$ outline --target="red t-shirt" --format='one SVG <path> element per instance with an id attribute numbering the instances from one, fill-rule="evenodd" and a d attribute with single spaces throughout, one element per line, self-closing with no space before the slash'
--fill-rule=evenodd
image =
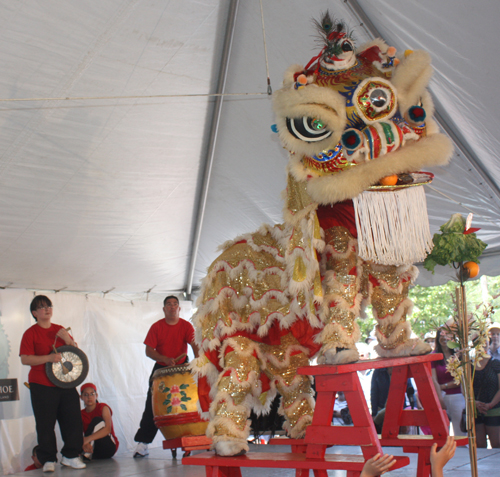
<path id="1" fill-rule="evenodd" d="M 65 345 L 65 342 L 59 337 L 56 338 L 56 333 L 64 327 L 52 323 L 48 329 L 43 328 L 36 324 L 26 330 L 22 338 L 20 348 L 20 355 L 29 355 L 42 356 L 50 354 L 53 350 L 52 346 L 55 344 L 56 348 Z M 35 383 L 47 386 L 56 387 L 48 380 L 45 370 L 45 364 L 32 366 L 28 376 L 29 383 Z"/>
<path id="2" fill-rule="evenodd" d="M 112 411 L 110 407 L 106 404 L 97 402 L 96 407 L 93 411 L 89 413 L 84 409 L 81 410 L 82 421 L 83 425 L 83 432 L 85 433 L 89 425 L 94 418 L 98 417 L 102 417 L 102 412 L 104 407 L 108 407 L 111 415 L 112 415 Z M 116 437 L 114 431 L 113 422 L 111 422 L 111 434 L 114 441 L 116 445 L 116 449 L 118 449 L 119 445 L 118 439 Z"/>
<path id="3" fill-rule="evenodd" d="M 30 465 L 24 470 L 27 471 L 36 470 L 38 469 L 34 463 Z"/>
<path id="4" fill-rule="evenodd" d="M 150 346 L 162 355 L 171 358 L 176 358 L 182 354 L 187 353 L 187 345 L 194 342 L 194 328 L 187 320 L 180 318 L 177 324 L 171 325 L 167 324 L 164 318 L 152 325 L 143 344 Z M 160 362 L 161 365 L 167 365 Z"/>

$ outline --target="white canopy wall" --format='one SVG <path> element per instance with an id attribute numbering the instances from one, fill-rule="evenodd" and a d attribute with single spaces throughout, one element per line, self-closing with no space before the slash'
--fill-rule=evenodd
<path id="1" fill-rule="evenodd" d="M 135 299 L 127 300 L 110 297 L 61 292 L 46 294 L 54 304 L 53 322 L 71 328 L 71 334 L 89 359 L 89 374 L 86 381 L 96 384 L 101 402 L 106 402 L 112 408 L 115 433 L 120 443 L 118 453 L 131 452 L 136 444 L 132 442 L 142 416 L 148 385 L 148 381 L 154 362 L 145 356 L 144 340 L 150 325 L 163 317 L 162 302 L 158 296 L 151 296 L 148 301 Z M 29 305 L 34 295 L 33 291 L 21 290 L 0 290 L 0 378 L 18 378 L 20 401 L 0 402 L 0 470 L 5 474 L 23 471 L 31 462 L 31 451 L 37 442 L 29 391 L 23 384 L 27 379 L 30 367 L 21 365 L 19 354 L 20 341 L 25 330 L 35 323 L 29 311 Z M 192 316 L 191 302 L 181 301 L 181 316 L 188 319 Z M 163 438 L 159 432 L 152 446 L 160 446 Z M 58 433 L 58 449 L 62 449 L 62 442 Z"/>
<path id="2" fill-rule="evenodd" d="M 122 452 L 130 447 L 141 412 L 150 362 L 145 356 L 142 342 L 150 324 L 161 315 L 161 304 L 143 301 L 147 291 L 195 293 L 220 243 L 258 228 L 263 222 L 280 223 L 287 156 L 270 126 L 275 122 L 267 89 L 260 0 L 100 0 L 52 0 L 48 2 L 21 0 L 0 3 L 0 288 L 0 323 L 10 343 L 8 376 L 24 381 L 28 371 L 17 358 L 20 335 L 32 322 L 27 308 L 34 290 L 66 290 L 51 296 L 56 304 L 54 321 L 73 328 L 76 338 L 91 360 L 91 375 L 115 413 Z M 357 0 L 262 0 L 270 76 L 274 91 L 279 88 L 284 70 L 293 63 L 306 64 L 317 52 L 311 20 L 328 9 L 354 29 L 359 44 L 369 40 L 374 30 L 399 50 L 424 48 L 432 54 L 435 72 L 431 87 L 443 125 L 459 146 L 449 166 L 433 170 L 437 179 L 426 189 L 432 233 L 454 213 L 473 214 L 479 237 L 489 244 L 481 264 L 482 273 L 500 275 L 499 116 L 500 97 L 496 93 L 499 2 L 442 0 Z M 0 403 L 2 441 L 0 457 L 5 472 L 25 465 L 34 441 L 34 425 L 25 388 L 18 403 Z M 423 272 L 418 279 L 421 284 L 443 283 L 452 277 L 452 269 L 439 268 L 434 276 Z M 134 305 L 110 299 L 113 293 L 134 294 Z M 219 112 L 214 94 L 222 84 L 225 94 Z M 100 354 L 110 332 L 114 337 L 104 358 Z M 213 149 L 213 165 L 205 167 Z M 210 172 L 210 182 L 204 182 L 205 172 Z M 105 298 L 94 293 L 111 291 Z"/>

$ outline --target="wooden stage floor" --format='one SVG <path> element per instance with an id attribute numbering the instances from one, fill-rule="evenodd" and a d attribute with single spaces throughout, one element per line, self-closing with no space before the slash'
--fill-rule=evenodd
<path id="1" fill-rule="evenodd" d="M 41 469 L 25 473 L 10 474 L 19 477 L 53 476 L 58 477 L 140 477 L 144 476 L 153 477 L 205 477 L 204 467 L 183 466 L 180 458 L 173 460 L 170 451 L 159 448 L 150 449 L 150 456 L 140 459 L 134 459 L 131 453 L 123 453 L 112 459 L 92 462 L 84 470 L 75 470 L 63 467 L 57 463 L 55 473 L 43 473 Z M 478 449 L 478 457 L 479 475 L 484 477 L 499 475 L 500 463 L 500 449 Z M 455 456 L 447 465 L 444 470 L 444 476 L 457 477 L 470 477 L 470 471 L 468 448 L 457 448 Z M 270 469 L 258 469 L 244 468 L 242 472 L 243 477 L 292 477 L 296 474 L 294 470 Z M 410 460 L 409 466 L 384 474 L 384 476 L 412 477 L 416 475 L 417 459 L 416 454 L 409 454 Z M 289 446 L 250 445 L 251 451 L 268 452 L 289 452 Z M 338 446 L 327 450 L 328 453 L 361 454 L 359 448 Z M 384 448 L 385 452 L 397 455 L 403 455 L 401 448 Z M 330 477 L 345 477 L 345 471 L 328 471 Z M 178 455 L 183 455 L 179 448 Z"/>

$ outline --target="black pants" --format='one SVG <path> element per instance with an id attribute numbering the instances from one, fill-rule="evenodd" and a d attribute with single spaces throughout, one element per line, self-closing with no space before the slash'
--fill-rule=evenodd
<path id="1" fill-rule="evenodd" d="M 39 461 L 43 464 L 47 462 L 57 462 L 57 445 L 55 431 L 55 423 L 58 421 L 64 445 L 61 451 L 62 455 L 68 458 L 73 458 L 79 456 L 83 443 L 83 430 L 80 409 L 80 401 L 78 393 L 75 388 L 68 389 L 46 386 L 35 383 L 30 383 L 30 391 L 32 406 L 36 423 L 38 445 L 37 454 Z"/>
<path id="2" fill-rule="evenodd" d="M 140 426 L 134 438 L 135 442 L 140 442 L 148 444 L 153 441 L 159 429 L 155 426 L 152 405 L 152 397 L 151 386 L 154 372 L 159 369 L 166 367 L 155 362 L 155 364 L 149 379 L 149 383 L 147 396 L 144 411 L 140 422 Z"/>
<path id="3" fill-rule="evenodd" d="M 111 458 L 115 454 L 116 450 L 116 444 L 110 434 L 104 437 L 93 441 L 94 449 L 92 455 L 92 459 L 104 459 Z M 102 417 L 95 417 L 90 423 L 84 436 L 90 436 L 94 431 L 96 425 L 104 421 Z"/>

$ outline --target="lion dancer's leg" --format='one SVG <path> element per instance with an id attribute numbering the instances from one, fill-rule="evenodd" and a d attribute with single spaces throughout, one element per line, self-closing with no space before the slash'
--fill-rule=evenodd
<path id="1" fill-rule="evenodd" d="M 280 414 L 285 417 L 284 427 L 291 438 L 304 438 L 306 427 L 311 423 L 314 410 L 314 401 L 310 378 L 311 377 L 297 374 L 297 369 L 302 366 L 309 366 L 309 360 L 308 353 L 291 333 L 281 338 L 281 345 L 266 346 L 262 347 L 266 364 L 265 371 L 281 396 Z"/>
<path id="2" fill-rule="evenodd" d="M 320 312 L 320 317 L 325 326 L 320 335 L 320 340 L 323 345 L 318 362 L 320 363 L 337 364 L 357 361 L 360 357 L 355 344 L 359 339 L 360 334 L 356 319 L 359 315 L 363 296 L 361 292 L 362 274 L 362 263 L 357 254 L 357 241 L 345 227 L 336 226 L 325 230 L 325 238 L 326 246 L 323 253 L 321 274 L 324 278 L 323 285 L 325 296 Z"/>
<path id="3" fill-rule="evenodd" d="M 259 379 L 260 371 L 257 344 L 245 337 L 235 337 L 226 339 L 222 351 L 223 355 L 223 370 L 220 375 L 217 385 L 217 393 L 210 407 L 210 423 L 207 429 L 207 436 L 212 438 L 215 451 L 220 455 L 234 455 L 248 450 L 247 439 L 249 435 L 250 427 L 249 417 L 255 396 L 259 397 L 261 387 Z"/>
<path id="4" fill-rule="evenodd" d="M 394 357 L 426 354 L 431 351 L 430 346 L 418 338 L 411 338 L 411 327 L 407 319 L 413 309 L 413 303 L 408 297 L 408 289 L 418 272 L 415 266 L 405 266 L 401 267 L 370 264 L 365 269 L 369 282 L 369 295 L 373 310 L 373 314 L 377 321 L 376 336 L 378 343 L 376 350 L 381 357 Z"/>

